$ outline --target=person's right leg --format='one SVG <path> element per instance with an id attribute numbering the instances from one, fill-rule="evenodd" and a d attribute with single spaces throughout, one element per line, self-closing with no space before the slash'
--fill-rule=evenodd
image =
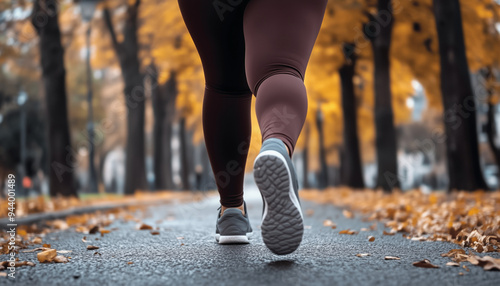
<path id="1" fill-rule="evenodd" d="M 307 63 L 322 22 L 327 0 L 251 0 L 247 7 L 244 16 L 244 27 L 246 50 L 246 71 L 249 87 L 256 96 L 256 110 L 258 122 L 261 129 L 263 145 L 254 163 L 254 178 L 264 200 L 264 208 L 261 229 L 264 242 L 271 251 L 277 254 L 287 254 L 296 250 L 301 243 L 303 232 L 303 218 L 298 197 L 298 185 L 295 170 L 290 158 L 305 120 L 307 112 L 307 95 L 303 81 Z"/>
<path id="2" fill-rule="evenodd" d="M 283 141 L 292 154 L 307 114 L 307 95 L 303 81 L 308 61 L 324 16 L 327 0 L 251 0 L 245 10 L 243 27 L 244 31 L 246 52 L 245 57 L 246 72 L 248 85 L 256 97 L 256 112 L 263 139 L 277 138 Z"/>

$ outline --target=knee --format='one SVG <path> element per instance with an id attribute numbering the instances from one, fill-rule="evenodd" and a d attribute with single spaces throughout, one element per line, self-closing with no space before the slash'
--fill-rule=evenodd
<path id="1" fill-rule="evenodd" d="M 233 87 L 225 86 L 221 85 L 211 84 L 207 82 L 205 86 L 205 97 L 213 98 L 217 97 L 218 98 L 251 98 L 252 93 L 247 86 L 237 88 Z"/>
<path id="2" fill-rule="evenodd" d="M 248 85 L 252 93 L 257 96 L 258 90 L 262 83 L 267 79 L 272 76 L 279 74 L 286 74 L 294 76 L 303 81 L 304 79 L 303 73 L 296 68 L 291 65 L 285 64 L 273 64 L 275 65 L 270 65 L 263 68 L 258 69 L 252 68 L 247 68 L 247 79 Z"/>

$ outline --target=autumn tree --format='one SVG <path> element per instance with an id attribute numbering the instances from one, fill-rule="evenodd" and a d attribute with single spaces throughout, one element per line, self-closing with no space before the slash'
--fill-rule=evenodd
<path id="1" fill-rule="evenodd" d="M 374 71 L 373 75 L 374 79 L 375 104 L 374 109 L 375 116 L 376 146 L 378 173 L 377 175 L 376 186 L 382 188 L 386 191 L 390 191 L 395 187 L 399 187 L 397 160 L 397 151 L 396 134 L 394 124 L 391 90 L 390 75 L 390 65 L 389 56 L 391 41 L 392 28 L 394 23 L 392 9 L 391 0 L 378 0 L 376 7 L 377 12 L 376 15 L 368 14 L 370 21 L 365 25 L 364 30 L 366 36 L 370 39 L 372 46 L 374 62 Z"/>
<path id="2" fill-rule="evenodd" d="M 77 196 L 74 179 L 74 157 L 70 139 L 67 109 L 65 72 L 64 61 L 64 50 L 61 43 L 61 34 L 58 19 L 58 2 L 54 0 L 34 0 L 31 21 L 39 36 L 40 58 L 45 95 L 47 117 L 48 159 L 50 166 L 49 172 L 50 188 L 50 196 Z"/>
<path id="3" fill-rule="evenodd" d="M 474 190 L 487 188 L 481 169 L 477 137 L 476 104 L 469 75 L 469 69 L 466 56 L 459 0 L 448 1 L 434 0 L 433 5 L 438 37 L 441 72 L 441 91 L 443 99 L 447 154 L 449 185 L 449 190 Z"/>
<path id="4" fill-rule="evenodd" d="M 146 188 L 145 155 L 144 127 L 145 121 L 145 99 L 143 77 L 140 71 L 140 64 L 138 55 L 139 51 L 139 44 L 137 35 L 138 25 L 138 16 L 140 0 L 136 0 L 126 6 L 126 18 L 123 25 L 123 41 L 119 41 L 115 31 L 110 12 L 108 8 L 104 9 L 103 14 L 106 26 L 110 34 L 113 48 L 118 58 L 122 73 L 122 77 L 125 84 L 124 92 L 127 109 L 127 126 L 125 180 L 125 194 L 132 194 L 138 189 L 142 189 Z"/>
<path id="5" fill-rule="evenodd" d="M 341 84 L 343 119 L 343 143 L 341 153 L 340 176 L 340 184 L 355 188 L 364 188 L 364 182 L 361 161 L 361 156 L 359 148 L 359 141 L 357 129 L 357 107 L 353 81 L 355 74 L 355 70 L 356 56 L 354 52 L 355 46 L 346 42 L 343 46 L 343 50 L 346 60 L 344 64 L 340 67 L 339 72 Z"/>
<path id="6" fill-rule="evenodd" d="M 173 121 L 175 113 L 175 101 L 177 94 L 176 72 L 172 72 L 169 79 L 162 86 L 158 82 L 158 72 L 155 64 L 153 61 L 150 66 L 151 76 L 151 91 L 154 120 L 153 140 L 154 158 L 153 166 L 155 177 L 155 190 L 174 189 L 172 166 L 172 155 L 171 146 Z"/>

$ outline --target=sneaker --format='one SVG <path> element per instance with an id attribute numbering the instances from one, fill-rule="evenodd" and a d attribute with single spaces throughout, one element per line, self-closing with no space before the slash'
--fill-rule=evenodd
<path id="1" fill-rule="evenodd" d="M 216 225 L 216 241 L 220 244 L 242 244 L 249 243 L 248 236 L 252 233 L 252 229 L 249 222 L 248 215 L 246 207 L 246 203 L 244 203 L 244 207 L 245 215 L 237 208 L 227 208 L 221 217 L 221 207 L 219 207 L 219 211 L 217 220 Z"/>
<path id="2" fill-rule="evenodd" d="M 297 176 L 295 170 L 284 143 L 278 139 L 272 138 L 264 141 L 259 154 L 256 158 L 254 164 L 254 177 L 263 199 L 264 207 L 261 227 L 263 240 L 267 247 L 274 253 L 280 255 L 289 254 L 297 249 L 301 242 L 303 234 L 303 217 L 298 196 L 298 185 Z"/>

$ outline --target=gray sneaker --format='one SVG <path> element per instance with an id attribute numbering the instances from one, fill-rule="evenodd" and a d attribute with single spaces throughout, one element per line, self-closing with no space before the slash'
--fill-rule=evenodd
<path id="1" fill-rule="evenodd" d="M 252 233 L 252 229 L 249 222 L 248 215 L 246 207 L 246 203 L 244 203 L 244 207 L 245 215 L 237 208 L 227 208 L 221 217 L 221 210 L 220 206 L 217 220 L 216 225 L 216 241 L 220 244 L 242 244 L 249 243 L 248 236 Z"/>
<path id="2" fill-rule="evenodd" d="M 303 217 L 298 196 L 298 185 L 297 176 L 295 170 L 284 143 L 280 139 L 271 138 L 264 141 L 259 154 L 256 158 L 254 164 L 254 178 L 263 198 L 264 206 L 261 229 L 263 240 L 267 247 L 274 253 L 280 255 L 289 254 L 297 249 L 301 242 L 303 234 Z"/>

